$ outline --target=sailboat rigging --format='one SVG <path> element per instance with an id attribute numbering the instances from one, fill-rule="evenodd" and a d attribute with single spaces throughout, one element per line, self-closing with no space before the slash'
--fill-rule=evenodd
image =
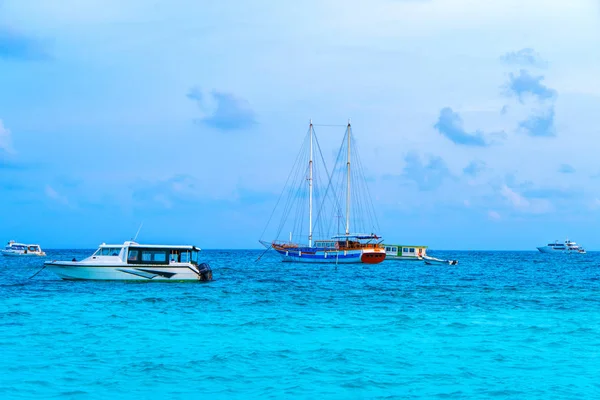
<path id="1" fill-rule="evenodd" d="M 366 210 L 369 216 L 374 217 L 375 211 L 369 197 L 364 203 L 356 193 L 361 188 L 366 189 L 365 175 L 353 174 L 351 160 L 356 159 L 356 168 L 360 170 L 361 166 L 353 141 L 350 121 L 348 121 L 344 137 L 332 174 L 327 169 L 322 152 L 311 119 L 307 137 L 288 180 L 293 176 L 300 179 L 300 186 L 287 188 L 288 197 L 283 209 L 282 217 L 276 237 L 280 236 L 286 223 L 291 222 L 289 217 L 294 214 L 295 218 L 293 222 L 289 240 L 260 241 L 265 247 L 274 249 L 286 262 L 321 263 L 363 263 L 374 264 L 382 262 L 385 258 L 385 251 L 381 243 L 381 238 L 375 234 L 351 233 L 351 220 L 358 226 L 363 221 L 358 213 Z M 345 172 L 345 190 L 334 178 Z M 345 217 L 344 235 L 339 232 L 339 217 Z M 298 244 L 293 238 L 308 238 L 307 245 Z M 308 218 L 307 225 L 301 222 L 307 216 L 304 204 L 308 200 Z M 323 183 L 323 179 L 326 183 L 326 191 L 321 191 L 315 183 Z M 302 235 L 302 226 L 308 226 L 308 237 Z M 308 166 L 303 168 L 301 159 L 308 156 Z M 345 168 L 341 166 L 342 153 L 346 153 Z M 316 160 L 322 161 L 323 169 L 316 169 Z M 343 199 L 341 192 L 345 192 L 345 214 L 342 207 Z M 332 235 L 332 225 L 338 225 L 337 233 Z M 301 181 L 308 181 L 308 193 L 305 192 L 306 184 Z M 357 206 L 357 210 L 352 209 L 353 199 Z M 320 157 L 315 160 L 315 153 L 319 153 Z M 292 213 L 295 204 L 296 211 Z"/>

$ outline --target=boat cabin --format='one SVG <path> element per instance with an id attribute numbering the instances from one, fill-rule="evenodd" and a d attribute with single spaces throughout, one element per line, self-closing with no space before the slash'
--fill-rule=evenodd
<path id="1" fill-rule="evenodd" d="M 19 243 L 13 242 L 15 241 L 10 241 L 5 248 L 5 250 L 13 250 L 29 252 L 42 252 L 42 251 L 39 245 L 30 245 Z"/>
<path id="2" fill-rule="evenodd" d="M 200 249 L 194 246 L 188 245 L 176 245 L 172 246 L 166 245 L 143 245 L 133 242 L 126 242 L 122 245 L 112 245 L 104 244 L 100 245 L 97 251 L 90 257 L 92 260 L 112 262 L 119 261 L 129 264 L 160 265 L 164 265 L 186 263 L 196 265 L 200 264 Z"/>
<path id="3" fill-rule="evenodd" d="M 386 258 L 395 259 L 418 260 L 427 255 L 426 254 L 427 246 L 403 245 L 387 244 L 383 244 L 386 252 Z"/>

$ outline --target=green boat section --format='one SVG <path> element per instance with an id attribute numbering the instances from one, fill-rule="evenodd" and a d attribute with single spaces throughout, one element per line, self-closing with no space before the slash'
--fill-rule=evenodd
<path id="1" fill-rule="evenodd" d="M 386 254 L 386 259 L 407 260 L 421 260 L 424 255 L 425 257 L 428 246 L 414 245 L 387 244 L 383 244 Z"/>

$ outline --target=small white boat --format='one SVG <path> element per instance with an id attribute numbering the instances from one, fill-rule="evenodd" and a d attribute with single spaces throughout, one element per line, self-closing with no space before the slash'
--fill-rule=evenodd
<path id="1" fill-rule="evenodd" d="M 36 244 L 26 244 L 18 243 L 13 240 L 9 241 L 4 249 L 0 250 L 0 253 L 5 256 L 46 256 L 46 253 L 42 250 L 40 246 Z"/>
<path id="2" fill-rule="evenodd" d="M 68 280 L 130 280 L 153 281 L 212 281 L 212 270 L 208 264 L 200 262 L 199 257 L 200 249 L 190 245 L 144 245 L 128 240 L 121 245 L 114 245 L 102 244 L 94 254 L 80 261 L 48 261 L 44 263 L 45 267 L 63 279 Z"/>
<path id="3" fill-rule="evenodd" d="M 564 243 L 557 241 L 541 247 L 537 247 L 538 250 L 543 253 L 568 253 L 572 254 L 574 253 L 585 254 L 586 252 L 584 248 L 580 246 L 575 242 L 571 241 L 567 239 Z"/>
<path id="4" fill-rule="evenodd" d="M 426 255 L 422 257 L 423 260 L 426 265 L 456 265 L 458 264 L 458 260 L 445 260 L 433 257 L 427 256 Z"/>

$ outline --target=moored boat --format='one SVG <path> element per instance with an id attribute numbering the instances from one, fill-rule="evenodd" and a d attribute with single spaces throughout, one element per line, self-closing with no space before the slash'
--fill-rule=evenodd
<path id="1" fill-rule="evenodd" d="M 212 281 L 212 271 L 209 265 L 199 260 L 200 249 L 190 245 L 143 245 L 129 240 L 121 245 L 112 245 L 103 243 L 92 255 L 80 261 L 48 261 L 44 263 L 46 268 L 65 280 L 130 280 L 153 281 Z"/>
<path id="2" fill-rule="evenodd" d="M 426 265 L 456 265 L 458 264 L 458 260 L 446 260 L 428 256 L 423 256 L 422 259 Z"/>
<path id="3" fill-rule="evenodd" d="M 575 242 L 571 241 L 568 239 L 563 243 L 559 242 L 558 240 L 553 243 L 550 243 L 545 246 L 537 247 L 538 251 L 545 253 L 565 253 L 572 254 L 574 253 L 585 254 L 586 250 Z"/>
<path id="4" fill-rule="evenodd" d="M 273 242 L 272 246 L 283 258 L 284 263 L 285 262 L 325 263 L 323 262 L 340 263 L 355 263 L 376 264 L 382 262 L 386 256 L 377 242 L 379 238 L 375 235 L 343 235 L 334 237 L 332 240 L 322 240 L 316 241 L 312 247 L 300 247 L 296 244 L 285 242 Z"/>
<path id="5" fill-rule="evenodd" d="M 7 243 L 5 248 L 0 250 L 0 252 L 5 256 L 46 256 L 46 254 L 41 248 L 38 244 L 26 244 L 18 243 L 12 240 Z"/>
<path id="6" fill-rule="evenodd" d="M 289 188 L 289 196 L 284 209 L 277 236 L 281 233 L 289 215 L 296 217 L 291 225 L 289 240 L 259 241 L 268 249 L 274 249 L 285 262 L 316 263 L 355 263 L 376 264 L 385 260 L 386 252 L 381 244 L 382 240 L 376 233 L 366 234 L 354 233 L 350 228 L 351 223 L 360 229 L 354 232 L 376 231 L 375 224 L 365 222 L 362 215 L 351 215 L 353 201 L 358 203 L 358 208 L 371 219 L 376 213 L 368 195 L 357 190 L 351 192 L 351 188 L 361 189 L 367 193 L 366 182 L 354 145 L 350 122 L 347 124 L 343 142 L 333 171 L 338 171 L 339 176 L 329 175 L 326 165 L 318 170 L 327 174 L 323 177 L 315 176 L 315 147 L 319 152 L 321 157 L 316 159 L 325 163 L 311 121 L 307 138 L 290 176 L 294 176 L 299 183 L 297 187 Z M 326 190 L 318 192 L 323 196 L 318 202 L 315 196 L 314 182 L 327 182 Z M 340 232 L 340 222 L 345 218 L 345 233 Z M 337 231 L 333 231 L 332 224 L 337 218 Z M 358 168 L 351 169 L 351 156 Z M 308 227 L 308 232 L 303 234 L 302 227 Z M 302 241 L 293 240 L 293 236 L 300 237 Z M 345 212 L 341 209 L 345 202 Z M 303 161 L 307 155 L 308 162 Z"/>

